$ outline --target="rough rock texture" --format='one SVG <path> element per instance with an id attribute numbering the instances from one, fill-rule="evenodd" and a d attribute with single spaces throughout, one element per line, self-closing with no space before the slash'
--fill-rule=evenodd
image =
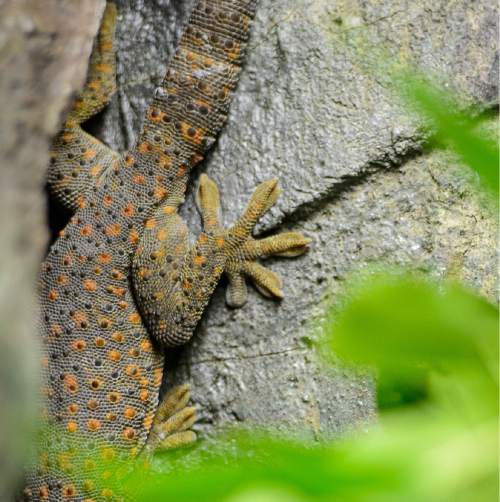
<path id="1" fill-rule="evenodd" d="M 26 424 L 33 401 L 32 395 L 38 336 L 36 328 L 35 288 L 37 273 L 47 240 L 43 186 L 50 141 L 58 126 L 59 118 L 71 95 L 82 84 L 92 43 L 104 5 L 104 0 L 81 0 L 77 3 L 58 0 L 2 0 L 0 5 L 0 239 L 3 244 L 0 251 L 0 421 L 0 500 L 7 500 L 9 492 L 17 480 L 20 458 L 24 450 L 23 440 L 26 436 Z"/>
<path id="2" fill-rule="evenodd" d="M 262 230 L 281 228 L 299 230 L 316 239 L 310 254 L 293 262 L 276 261 L 272 267 L 286 279 L 286 298 L 279 306 L 254 296 L 241 311 L 227 310 L 220 288 L 191 346 L 169 357 L 173 380 L 192 382 L 201 417 L 199 427 L 209 433 L 221 425 L 236 422 L 298 426 L 313 433 L 341 431 L 353 423 L 371 418 L 374 411 L 373 387 L 369 379 L 351 376 L 338 369 L 326 374 L 316 363 L 314 332 L 310 320 L 321 313 L 324 298 L 342 290 L 342 283 L 351 270 L 379 261 L 427 270 L 438 277 L 448 274 L 459 277 L 491 297 L 495 288 L 495 223 L 454 167 L 458 160 L 444 153 L 421 154 L 423 138 L 419 123 L 398 104 L 383 66 L 396 63 L 417 65 L 437 75 L 462 94 L 464 103 L 490 107 L 498 94 L 497 12 L 491 1 L 403 1 L 263 0 L 255 28 L 248 62 L 228 125 L 205 168 L 221 185 L 227 223 L 239 214 L 253 186 L 266 178 L 280 176 L 284 190 L 282 200 L 262 226 Z M 133 145 L 149 96 L 164 72 L 174 43 L 193 1 L 145 0 L 121 0 L 119 31 L 119 93 L 103 118 L 92 125 L 110 145 L 123 150 Z M 185 212 L 193 230 L 199 225 L 191 200 Z"/>
<path id="3" fill-rule="evenodd" d="M 402 0 L 262 0 L 247 64 L 227 127 L 204 168 L 222 187 L 226 223 L 234 221 L 257 182 L 278 175 L 282 180 L 283 198 L 261 227 L 262 232 L 278 228 L 295 229 L 316 239 L 310 254 L 292 262 L 275 262 L 272 267 L 284 277 L 286 298 L 279 306 L 253 295 L 242 311 L 228 311 L 220 288 L 192 344 L 168 359 L 173 380 L 191 381 L 201 414 L 200 428 L 207 432 L 234 421 L 285 426 L 298 425 L 312 433 L 341 431 L 353 423 L 372 418 L 375 409 L 371 381 L 335 370 L 327 374 L 317 365 L 310 319 L 319 314 L 324 298 L 340 292 L 348 272 L 378 260 L 424 269 L 439 277 L 447 274 L 456 275 L 491 297 L 495 287 L 495 222 L 454 168 L 458 160 L 445 153 L 422 154 L 423 136 L 419 122 L 402 108 L 391 89 L 388 70 L 394 65 L 416 64 L 462 94 L 463 103 L 489 108 L 497 101 L 498 87 L 497 14 L 492 1 Z M 90 127 L 112 146 L 122 150 L 134 144 L 150 94 L 163 75 L 176 38 L 194 0 L 119 0 L 120 22 L 118 33 L 119 92 L 106 113 Z M 198 219 L 190 199 L 185 213 L 193 229 L 197 229 Z"/>

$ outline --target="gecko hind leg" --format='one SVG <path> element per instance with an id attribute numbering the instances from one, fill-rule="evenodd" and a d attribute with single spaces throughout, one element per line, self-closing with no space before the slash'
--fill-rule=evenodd
<path id="1" fill-rule="evenodd" d="M 169 391 L 159 406 L 145 447 L 145 452 L 150 455 L 156 452 L 164 451 L 178 448 L 192 444 L 196 439 L 196 433 L 190 429 L 196 420 L 196 411 L 194 407 L 187 406 L 190 396 L 190 386 L 186 384 L 175 387 Z"/>
<path id="2" fill-rule="evenodd" d="M 82 129 L 81 124 L 104 108 L 116 90 L 116 66 L 113 44 L 117 13 L 116 6 L 108 2 L 101 26 L 91 57 L 86 85 L 74 102 L 73 108 L 64 124 L 62 129 L 53 142 L 47 179 L 50 192 L 64 207 L 74 211 L 85 204 L 85 196 L 98 180 L 119 157 L 119 155 Z"/>

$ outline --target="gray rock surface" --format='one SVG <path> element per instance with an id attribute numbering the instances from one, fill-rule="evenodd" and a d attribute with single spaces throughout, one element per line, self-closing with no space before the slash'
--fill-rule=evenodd
<path id="1" fill-rule="evenodd" d="M 92 43 L 104 5 L 104 0 L 81 0 L 75 3 L 63 0 L 1 0 L 0 5 L 0 239 L 2 243 L 0 253 L 0 501 L 8 500 L 8 495 L 18 479 L 25 443 L 28 422 L 34 403 L 33 397 L 38 336 L 36 325 L 36 278 L 48 237 L 45 214 L 44 179 L 51 137 L 56 132 L 62 110 L 67 106 L 71 95 L 82 84 Z"/>
<path id="2" fill-rule="evenodd" d="M 497 14 L 490 0 L 467 1 L 345 0 L 262 0 L 246 66 L 227 126 L 204 169 L 221 184 L 226 224 L 235 220 L 256 183 L 279 175 L 285 193 L 259 230 L 292 229 L 302 231 L 316 241 L 308 255 L 293 261 L 273 261 L 270 266 L 284 277 L 286 299 L 278 305 L 253 294 L 243 310 L 227 310 L 220 287 L 191 345 L 168 357 L 170 381 L 191 381 L 201 417 L 198 426 L 205 434 L 235 422 L 265 424 L 308 431 L 313 435 L 341 431 L 358 422 L 374 418 L 374 387 L 369 378 L 351 375 L 338 368 L 326 372 L 317 362 L 314 318 L 320 316 L 325 300 L 341 292 L 349 272 L 378 261 L 426 270 L 436 276 L 458 276 L 490 297 L 495 293 L 495 222 L 456 168 L 457 159 L 446 153 L 421 153 L 425 138 L 420 123 L 402 107 L 391 85 L 391 70 L 399 65 L 417 65 L 426 73 L 434 74 L 461 95 L 463 104 L 490 108 L 498 98 Z M 163 75 L 182 26 L 194 2 L 167 0 L 119 0 L 120 20 L 118 39 L 119 91 L 108 110 L 91 128 L 113 147 L 122 150 L 133 146 L 151 93 Z M 198 228 L 198 218 L 190 198 L 184 213 L 194 231 Z"/>

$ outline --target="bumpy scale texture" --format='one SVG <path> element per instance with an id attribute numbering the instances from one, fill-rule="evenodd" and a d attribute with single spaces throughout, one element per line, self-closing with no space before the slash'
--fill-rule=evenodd
<path id="1" fill-rule="evenodd" d="M 267 296 L 282 297 L 280 278 L 256 262 L 259 257 L 271 255 L 294 256 L 304 253 L 309 240 L 293 232 L 256 241 L 251 234 L 258 219 L 275 201 L 279 193 L 276 179 L 259 185 L 243 215 L 230 230 L 219 226 L 219 195 L 217 187 L 206 175 L 201 176 L 197 198 L 205 229 L 193 246 L 188 243 L 188 230 L 176 211 L 183 201 L 190 170 L 202 160 L 224 123 L 240 70 L 257 0 L 202 0 L 196 5 L 162 85 L 157 89 L 135 149 L 120 156 L 82 130 L 79 125 L 103 108 L 116 88 L 113 43 L 116 8 L 109 3 L 92 57 L 87 83 L 55 141 L 48 178 L 52 194 L 75 214 L 53 245 L 42 267 L 40 286 L 44 381 L 44 420 L 47 432 L 42 434 L 38 464 L 28 474 L 24 496 L 26 500 L 77 501 L 120 500 L 105 475 L 101 484 L 94 480 L 101 459 L 128 458 L 194 441 L 194 409 L 187 407 L 190 392 L 186 385 L 173 389 L 159 406 L 159 392 L 163 371 L 163 348 L 188 341 L 222 273 L 229 275 L 228 304 L 240 307 L 246 300 L 245 275 Z"/>

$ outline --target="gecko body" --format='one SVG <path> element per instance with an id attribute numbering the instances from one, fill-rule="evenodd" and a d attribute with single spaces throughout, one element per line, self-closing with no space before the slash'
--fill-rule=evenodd
<path id="1" fill-rule="evenodd" d="M 166 76 L 158 88 L 146 114 L 143 129 L 134 149 L 120 156 L 81 129 L 81 124 L 104 107 L 115 90 L 115 67 L 113 45 L 116 8 L 109 3 L 91 60 L 87 83 L 54 142 L 48 176 L 51 194 L 75 213 L 49 251 L 40 276 L 41 332 L 43 343 L 43 418 L 47 430 L 40 442 L 38 464 L 29 472 L 23 498 L 32 501 L 82 501 L 118 500 L 111 487 L 93 481 L 100 460 L 117 455 L 124 458 L 188 443 L 196 439 L 190 428 L 196 416 L 193 408 L 186 406 L 190 395 L 187 386 L 177 387 L 159 404 L 159 391 L 163 376 L 164 348 L 181 344 L 190 338 L 223 272 L 229 280 L 227 303 L 236 308 L 246 302 L 245 277 L 250 278 L 264 295 L 282 297 L 280 278 L 257 262 L 258 258 L 271 255 L 294 256 L 304 253 L 309 240 L 293 232 L 257 240 L 252 237 L 253 227 L 265 211 L 275 202 L 279 192 L 276 179 L 261 184 L 255 191 L 243 215 L 232 228 L 224 229 L 220 224 L 218 187 L 205 174 L 200 177 L 197 201 L 203 220 L 203 231 L 194 245 L 189 245 L 187 228 L 178 213 L 192 168 L 199 163 L 224 124 L 241 68 L 257 0 L 200 0 L 195 7 Z M 80 458 L 75 443 L 90 455 Z"/>

